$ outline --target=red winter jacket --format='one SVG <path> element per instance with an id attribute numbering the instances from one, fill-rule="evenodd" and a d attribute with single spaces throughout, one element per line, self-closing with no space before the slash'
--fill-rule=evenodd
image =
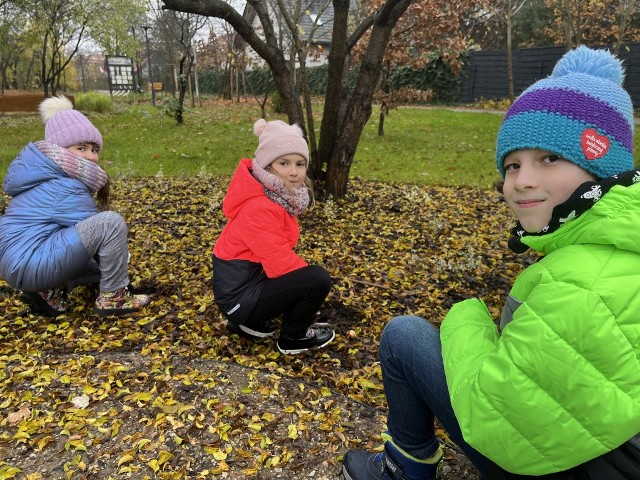
<path id="1" fill-rule="evenodd" d="M 272 201 L 264 194 L 262 185 L 250 174 L 252 159 L 242 159 L 232 179 L 223 202 L 223 212 L 229 221 L 223 230 L 215 245 L 213 252 L 219 259 L 226 260 L 240 259 L 260 263 L 269 278 L 274 278 L 308 265 L 292 250 L 299 238 L 299 229 L 296 217 L 289 214 L 284 208 Z"/>
<path id="2" fill-rule="evenodd" d="M 214 272 L 213 285 L 216 301 L 227 318 L 238 324 L 242 323 L 253 309 L 262 287 L 262 282 L 267 278 L 276 278 L 297 269 L 307 266 L 307 263 L 294 253 L 293 248 L 299 239 L 299 229 L 296 217 L 291 215 L 282 207 L 269 199 L 265 194 L 262 186 L 251 174 L 252 159 L 242 159 L 231 181 L 223 203 L 223 212 L 229 220 L 220 235 L 213 249 L 214 259 Z"/>

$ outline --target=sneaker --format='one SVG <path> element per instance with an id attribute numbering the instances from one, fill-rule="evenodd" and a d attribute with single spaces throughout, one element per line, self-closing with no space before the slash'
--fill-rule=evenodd
<path id="1" fill-rule="evenodd" d="M 386 442 L 384 452 L 374 453 L 358 450 L 347 451 L 343 461 L 343 476 L 345 480 L 389 480 L 402 479 L 411 480 L 415 479 L 426 480 L 436 480 L 440 478 L 443 463 L 441 459 L 443 454 L 442 447 L 439 447 L 435 455 L 434 463 L 426 463 L 415 461 L 404 456 L 396 449 L 390 448 Z M 393 458 L 394 452 L 397 458 Z"/>
<path id="2" fill-rule="evenodd" d="M 112 292 L 100 292 L 95 303 L 94 313 L 102 317 L 114 315 L 121 315 L 136 312 L 151 302 L 149 296 L 140 294 L 133 294 L 126 288 L 122 288 Z"/>
<path id="3" fill-rule="evenodd" d="M 343 462 L 343 468 L 342 472 L 345 480 L 382 480 L 384 472 L 383 457 L 383 453 L 371 453 L 360 450 L 351 450 L 346 453 Z"/>
<path id="4" fill-rule="evenodd" d="M 67 293 L 65 288 L 58 288 L 40 292 L 22 292 L 21 296 L 23 301 L 29 306 L 32 313 L 43 315 L 49 317 L 56 317 L 65 313 L 67 306 Z"/>
<path id="5" fill-rule="evenodd" d="M 297 339 L 292 339 L 282 335 L 277 342 L 277 346 L 280 352 L 284 354 L 296 354 L 304 352 L 312 348 L 320 348 L 325 346 L 331 342 L 335 337 L 335 333 L 328 323 L 315 323 L 309 327 L 304 337 Z"/>
<path id="6" fill-rule="evenodd" d="M 257 325 L 248 326 L 243 324 L 238 326 L 239 329 L 246 334 L 251 337 L 262 339 L 270 337 L 274 335 L 277 330 L 275 323 L 269 320 Z"/>

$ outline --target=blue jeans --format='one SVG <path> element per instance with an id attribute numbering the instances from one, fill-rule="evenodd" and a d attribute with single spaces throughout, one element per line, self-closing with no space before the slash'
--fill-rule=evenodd
<path id="1" fill-rule="evenodd" d="M 418 458 L 427 458 L 435 453 L 438 447 L 438 442 L 435 435 L 434 416 L 438 419 L 450 437 L 464 452 L 486 478 L 488 463 L 487 459 L 465 442 L 451 404 L 443 364 L 439 331 L 424 319 L 414 316 L 401 316 L 393 319 L 386 325 L 381 338 L 379 350 L 384 386 L 389 409 L 387 425 L 389 433 L 397 445 L 408 453 Z"/>

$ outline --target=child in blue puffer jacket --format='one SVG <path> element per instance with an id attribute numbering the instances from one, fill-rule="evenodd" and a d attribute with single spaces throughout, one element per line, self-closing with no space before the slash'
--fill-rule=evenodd
<path id="1" fill-rule="evenodd" d="M 45 140 L 29 143 L 9 166 L 3 185 L 5 191 L 12 199 L 0 221 L 0 276 L 10 285 L 22 291 L 22 296 L 33 312 L 53 317 L 66 313 L 66 287 L 84 284 L 99 283 L 100 292 L 96 300 L 94 312 L 101 316 L 119 315 L 136 311 L 149 303 L 149 296 L 132 294 L 127 288 L 129 284 L 128 267 L 127 226 L 122 216 L 113 211 L 100 211 L 93 195 L 105 209 L 108 204 L 108 175 L 97 163 L 103 143 L 100 132 L 83 114 L 73 109 L 71 101 L 63 96 L 46 99 L 40 106 L 40 112 L 45 125 Z"/>

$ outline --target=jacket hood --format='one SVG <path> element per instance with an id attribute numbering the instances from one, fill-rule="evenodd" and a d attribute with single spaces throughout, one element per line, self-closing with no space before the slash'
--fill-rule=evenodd
<path id="1" fill-rule="evenodd" d="M 30 142 L 22 150 L 8 168 L 3 184 L 5 192 L 12 197 L 17 195 L 38 185 L 51 179 L 58 178 L 62 175 L 66 175 L 60 167 L 54 162 L 48 158 L 36 147 L 34 143 Z"/>
<path id="2" fill-rule="evenodd" d="M 584 244 L 611 245 L 619 249 L 640 253 L 640 196 L 640 182 L 627 187 L 619 185 L 615 186 L 587 211 L 575 219 L 568 222 L 555 231 L 547 235 L 522 237 L 522 242 L 537 251 L 548 254 L 564 246 Z"/>
<path id="3" fill-rule="evenodd" d="M 255 179 L 251 173 L 252 159 L 245 158 L 241 160 L 229 185 L 227 192 L 223 201 L 223 213 L 229 219 L 235 218 L 243 205 L 248 201 L 254 198 L 265 196 L 262 185 Z"/>

